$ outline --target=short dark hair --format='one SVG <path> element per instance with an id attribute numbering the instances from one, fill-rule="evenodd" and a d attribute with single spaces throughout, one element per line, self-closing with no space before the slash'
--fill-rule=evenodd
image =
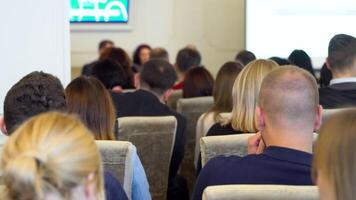
<path id="1" fill-rule="evenodd" d="M 140 54 L 141 50 L 146 48 L 147 49 L 151 50 L 151 47 L 147 44 L 142 44 L 138 46 L 135 50 L 133 54 L 133 63 L 137 65 L 142 65 L 140 58 Z"/>
<path id="2" fill-rule="evenodd" d="M 356 59 L 356 38 L 352 36 L 344 34 L 338 34 L 333 37 L 330 41 L 328 49 L 328 62 L 330 66 L 331 69 L 340 70 L 342 71 L 346 68 L 351 67 L 354 63 Z"/>
<path id="3" fill-rule="evenodd" d="M 10 135 L 16 128 L 16 127 L 29 118 L 38 114 L 50 111 L 59 110 L 61 111 L 65 109 L 66 105 L 64 89 L 59 79 L 53 75 L 42 72 L 35 71 L 29 74 L 24 77 L 19 81 L 7 92 L 4 103 L 4 118 L 7 130 Z"/>
<path id="4" fill-rule="evenodd" d="M 99 43 L 98 48 L 100 50 L 106 46 L 108 44 L 114 45 L 114 42 L 110 40 L 103 40 Z"/>
<path id="5" fill-rule="evenodd" d="M 291 65 L 290 61 L 284 58 L 278 57 L 272 57 L 268 59 L 274 61 L 280 66 Z"/>
<path id="6" fill-rule="evenodd" d="M 150 53 L 150 59 L 161 59 L 165 60 L 169 62 L 169 55 L 166 49 L 159 47 L 157 48 L 153 48 Z"/>
<path id="7" fill-rule="evenodd" d="M 289 55 L 288 60 L 292 63 L 290 64 L 296 65 L 296 66 L 306 70 L 311 73 L 311 74 L 314 78 L 315 76 L 314 68 L 313 68 L 311 59 L 307 53 L 303 50 L 295 50 Z"/>
<path id="8" fill-rule="evenodd" d="M 214 83 L 214 79 L 210 72 L 206 69 L 203 67 L 196 67 L 187 71 L 185 75 L 183 90 L 183 98 L 189 98 L 207 96 L 212 96 Z"/>
<path id="9" fill-rule="evenodd" d="M 196 50 L 189 48 L 184 48 L 179 51 L 176 58 L 176 64 L 179 71 L 184 72 L 188 71 L 190 68 L 199 66 L 201 63 L 201 57 L 200 53 Z"/>
<path id="10" fill-rule="evenodd" d="M 93 76 L 103 83 L 103 84 L 106 88 L 110 90 L 116 86 L 120 86 L 122 87 L 126 84 L 127 80 L 127 75 L 125 71 L 121 65 L 113 60 L 109 59 L 104 59 L 99 61 L 93 66 L 92 75 Z"/>
<path id="11" fill-rule="evenodd" d="M 175 71 L 172 65 L 168 62 L 164 60 L 160 59 L 151 59 L 143 65 L 143 68 L 141 72 L 141 85 L 147 87 L 152 91 L 160 95 L 162 95 L 164 92 L 173 87 L 174 84 L 177 79 L 177 76 Z"/>
<path id="12" fill-rule="evenodd" d="M 240 63 L 244 66 L 245 66 L 249 63 L 254 60 L 256 60 L 256 56 L 251 52 L 246 50 L 243 50 L 239 52 L 235 57 L 235 61 Z"/>

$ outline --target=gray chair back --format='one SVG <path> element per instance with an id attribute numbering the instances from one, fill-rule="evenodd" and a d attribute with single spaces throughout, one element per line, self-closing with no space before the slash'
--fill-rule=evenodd
<path id="1" fill-rule="evenodd" d="M 123 117 L 118 119 L 118 134 L 117 136 L 118 140 L 123 140 L 132 142 L 136 146 L 138 154 L 145 170 L 150 186 L 150 190 L 152 199 L 165 200 L 168 184 L 168 179 L 170 163 L 174 144 L 177 124 L 176 118 L 173 116 L 165 116 L 161 117 Z"/>
<path id="2" fill-rule="evenodd" d="M 332 115 L 341 111 L 347 110 L 347 108 L 342 108 L 338 109 L 325 109 L 323 110 L 322 119 L 322 123 L 328 122 L 327 121 Z"/>
<path id="3" fill-rule="evenodd" d="M 177 108 L 177 104 L 178 100 L 182 98 L 183 97 L 182 90 L 175 90 L 172 94 L 168 99 L 167 102 L 167 106 L 173 110 L 176 110 Z"/>
<path id="4" fill-rule="evenodd" d="M 186 135 L 186 143 L 184 159 L 183 159 L 180 170 L 180 174 L 186 178 L 188 183 L 189 190 L 192 191 L 195 183 L 196 175 L 194 163 L 194 159 L 196 138 L 196 128 L 197 122 L 200 116 L 204 113 L 210 109 L 214 102 L 213 97 L 209 96 L 210 97 L 197 97 L 193 98 L 179 99 L 177 105 L 177 112 L 181 113 L 187 120 Z"/>
<path id="5" fill-rule="evenodd" d="M 316 186 L 299 186 L 277 185 L 223 185 L 219 186 L 210 186 L 205 189 L 203 195 L 203 200 L 287 200 L 318 200 L 319 198 L 318 190 Z"/>
<path id="6" fill-rule="evenodd" d="M 132 159 L 135 152 L 135 147 L 130 142 L 120 141 L 101 141 L 97 140 L 96 143 L 98 147 L 100 152 L 103 165 L 105 170 L 111 173 L 119 180 L 123 187 L 129 199 L 131 199 L 132 183 L 133 172 Z"/>
<path id="7" fill-rule="evenodd" d="M 247 155 L 247 149 L 248 139 L 249 137 L 255 135 L 253 134 L 249 134 L 245 133 L 247 134 L 226 135 L 220 136 L 210 136 L 201 138 L 200 142 L 201 150 L 202 166 L 203 166 L 211 159 L 217 156 L 228 156 L 233 155 L 240 156 L 242 157 Z M 313 134 L 314 138 L 314 143 L 317 139 L 318 135 L 315 133 Z"/>

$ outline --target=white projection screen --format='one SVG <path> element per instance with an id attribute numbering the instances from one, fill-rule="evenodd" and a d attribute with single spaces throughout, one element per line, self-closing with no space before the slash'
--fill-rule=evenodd
<path id="1" fill-rule="evenodd" d="M 356 0 L 246 0 L 246 49 L 255 53 L 258 58 L 268 58 L 274 56 L 287 58 L 290 53 L 295 49 L 302 49 L 306 51 L 312 59 L 315 68 L 320 68 L 324 62 L 327 55 L 328 44 L 331 38 L 336 34 L 343 33 L 356 36 Z"/>

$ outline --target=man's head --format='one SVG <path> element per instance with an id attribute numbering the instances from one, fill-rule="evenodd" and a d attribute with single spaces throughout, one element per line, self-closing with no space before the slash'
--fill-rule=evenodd
<path id="1" fill-rule="evenodd" d="M 64 110 L 66 106 L 65 96 L 64 93 L 64 89 L 59 79 L 49 74 L 42 72 L 32 72 L 24 77 L 11 88 L 6 95 L 4 103 L 4 121 L 6 128 L 2 127 L 3 131 L 7 131 L 7 134 L 11 134 L 16 128 L 16 127 L 29 118 L 35 115 L 46 112 L 50 111 L 59 110 Z"/>
<path id="2" fill-rule="evenodd" d="M 110 90 L 118 86 L 122 88 L 126 83 L 127 81 L 127 75 L 125 71 L 121 65 L 117 62 L 114 61 L 110 59 L 104 59 L 99 61 L 95 64 L 93 68 L 92 75 L 102 82 L 105 87 Z"/>
<path id="3" fill-rule="evenodd" d="M 327 65 L 328 67 L 337 78 L 338 74 L 339 76 L 346 75 L 348 74 L 352 76 L 356 76 L 356 38 L 352 36 L 343 34 L 338 34 L 340 35 L 335 35 L 331 40 L 329 44 L 328 51 Z"/>
<path id="4" fill-rule="evenodd" d="M 153 48 L 150 53 L 150 59 L 162 59 L 168 62 L 169 62 L 169 55 L 166 49 L 159 47 L 157 48 Z"/>
<path id="5" fill-rule="evenodd" d="M 149 90 L 155 94 L 160 97 L 168 97 L 173 86 L 177 78 L 176 72 L 174 70 L 173 66 L 166 61 L 165 60 L 157 59 L 151 59 L 150 61 L 146 62 L 143 66 L 143 68 L 140 75 L 140 88 L 144 89 Z"/>
<path id="6" fill-rule="evenodd" d="M 313 131 L 318 129 L 320 125 L 321 115 L 322 109 L 319 105 L 319 101 L 318 88 L 315 79 L 306 71 L 294 66 L 287 66 L 285 67 L 276 69 L 264 78 L 260 91 L 260 92 L 257 110 L 257 121 L 259 129 L 262 133 L 265 131 L 270 132 L 267 137 L 271 137 L 273 136 L 281 138 L 291 133 L 299 132 L 291 137 L 295 139 L 298 135 L 311 136 Z M 277 135 L 277 132 L 284 134 L 282 135 Z"/>
<path id="7" fill-rule="evenodd" d="M 178 52 L 176 59 L 176 66 L 177 70 L 181 73 L 184 73 L 190 69 L 190 68 L 199 66 L 201 63 L 201 57 L 200 53 L 196 50 L 189 48 L 184 48 Z"/>
<path id="8" fill-rule="evenodd" d="M 244 66 L 245 66 L 252 61 L 256 60 L 256 56 L 251 52 L 246 50 L 243 50 L 239 52 L 235 57 L 235 61 L 243 65 Z"/>
<path id="9" fill-rule="evenodd" d="M 102 53 L 105 49 L 114 47 L 114 42 L 110 40 L 104 40 L 100 42 L 98 46 L 98 49 L 100 56 Z"/>

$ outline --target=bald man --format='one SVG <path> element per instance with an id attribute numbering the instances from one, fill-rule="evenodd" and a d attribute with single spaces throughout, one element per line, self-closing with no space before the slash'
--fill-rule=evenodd
<path id="1" fill-rule="evenodd" d="M 195 190 L 193 195 L 193 199 L 198 200 L 202 199 L 202 193 L 206 187 L 214 185 L 239 184 L 267 184 L 290 185 L 312 185 L 311 175 L 312 153 L 313 132 L 320 128 L 322 108 L 319 104 L 319 96 L 316 80 L 307 71 L 293 66 L 287 66 L 273 71 L 264 79 L 261 87 L 258 105 L 256 110 L 259 132 L 249 140 L 249 155 L 244 157 L 235 156 L 225 157 L 217 157 L 210 160 L 202 170 L 197 180 Z"/>

